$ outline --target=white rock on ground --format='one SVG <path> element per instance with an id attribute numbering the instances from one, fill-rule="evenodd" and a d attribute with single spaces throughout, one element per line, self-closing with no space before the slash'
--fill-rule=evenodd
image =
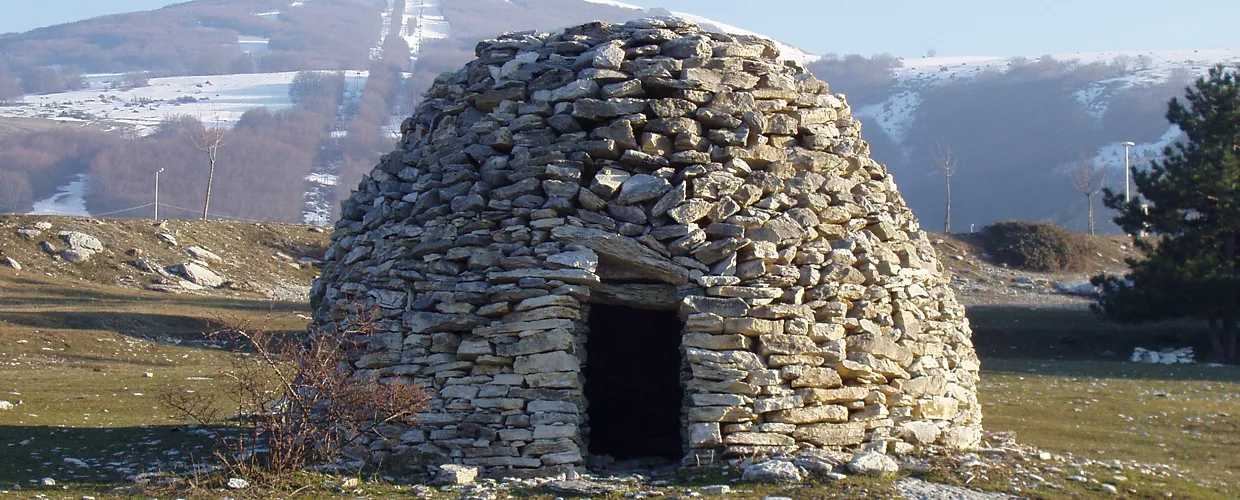
<path id="1" fill-rule="evenodd" d="M 250 484 L 247 480 L 240 478 L 230 478 L 227 483 L 227 487 L 230 489 L 243 489 L 248 488 Z"/>
<path id="2" fill-rule="evenodd" d="M 169 271 L 183 277 L 190 282 L 197 285 L 212 287 L 217 287 L 224 283 L 224 279 L 217 274 L 203 266 L 196 263 L 191 262 L 183 264 L 178 264 Z"/>
<path id="3" fill-rule="evenodd" d="M 989 493 L 976 491 L 960 487 L 933 483 L 913 478 L 907 478 L 894 483 L 895 490 L 904 498 L 908 500 L 1003 500 L 1020 498 L 1000 493 Z"/>
<path id="4" fill-rule="evenodd" d="M 63 231 L 58 234 L 68 247 L 60 253 L 61 257 L 70 262 L 75 263 L 81 262 L 87 260 L 93 255 L 102 251 L 104 247 L 101 241 L 97 238 L 88 234 L 76 231 Z"/>
<path id="5" fill-rule="evenodd" d="M 749 482 L 776 483 L 798 483 L 802 481 L 802 477 L 800 469 L 790 462 L 776 460 L 772 460 L 754 464 L 747 467 L 743 470 L 742 480 Z"/>
<path id="6" fill-rule="evenodd" d="M 444 465 L 440 467 L 440 471 L 436 478 L 437 482 L 442 484 L 459 485 L 465 485 L 472 484 L 476 479 L 480 471 L 477 467 L 457 465 Z"/>
<path id="7" fill-rule="evenodd" d="M 1053 286 L 1060 293 L 1069 295 L 1086 296 L 1092 296 L 1098 294 L 1098 287 L 1094 286 L 1089 280 L 1070 280 L 1055 283 Z"/>
<path id="8" fill-rule="evenodd" d="M 14 408 L 14 404 L 8 401 L 4 400 L 0 400 L 0 411 L 4 411 L 13 409 Z"/>
<path id="9" fill-rule="evenodd" d="M 888 474 L 893 474 L 899 472 L 899 465 L 894 459 L 884 454 L 872 451 L 868 451 L 856 455 L 853 459 L 847 466 L 850 471 L 856 474 L 871 476 L 880 476 Z"/>
<path id="10" fill-rule="evenodd" d="M 222 258 L 216 254 L 201 246 L 196 246 L 187 247 L 185 251 L 194 258 L 200 260 L 214 262 L 223 262 Z"/>
<path id="11" fill-rule="evenodd" d="M 22 270 L 22 267 L 17 261 L 10 257 L 4 257 L 0 258 L 0 262 L 7 266 L 16 270 Z"/>

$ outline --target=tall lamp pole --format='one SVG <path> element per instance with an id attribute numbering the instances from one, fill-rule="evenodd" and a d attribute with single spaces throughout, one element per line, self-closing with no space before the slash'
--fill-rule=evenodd
<path id="1" fill-rule="evenodd" d="M 1121 144 L 1125 147 L 1125 201 L 1126 203 L 1130 202 L 1130 160 L 1130 148 L 1136 145 L 1134 142 L 1129 141 Z"/>
<path id="2" fill-rule="evenodd" d="M 154 204 L 154 218 L 155 222 L 159 222 L 159 178 L 160 174 L 166 169 L 161 168 L 155 172 L 155 181 Z"/>

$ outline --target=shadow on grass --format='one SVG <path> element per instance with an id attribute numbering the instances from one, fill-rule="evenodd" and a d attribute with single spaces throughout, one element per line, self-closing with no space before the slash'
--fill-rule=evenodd
<path id="1" fill-rule="evenodd" d="M 217 320 L 198 317 L 148 313 L 79 311 L 46 313 L 42 312 L 0 312 L 0 323 L 48 331 L 62 330 L 112 332 L 164 345 L 176 345 L 189 348 L 201 348 L 208 344 L 217 344 L 225 339 L 212 339 L 206 334 L 224 329 L 223 321 L 228 321 L 227 317 Z M 273 333 L 279 335 L 303 335 L 305 330 L 272 329 Z M 265 326 L 262 321 L 256 321 L 252 326 Z"/>
<path id="2" fill-rule="evenodd" d="M 90 488 L 97 486 L 107 491 L 137 474 L 184 469 L 194 464 L 209 462 L 212 457 L 212 440 L 207 436 L 193 432 L 184 426 L 153 426 L 106 428 L 78 428 L 35 426 L 0 426 L 0 465 L 0 489 L 7 489 L 12 485 L 37 490 L 40 479 L 47 477 L 55 479 L 58 484 Z"/>
<path id="3" fill-rule="evenodd" d="M 1039 308 L 1000 306 L 977 306 L 966 309 L 973 329 L 973 343 L 982 357 L 1045 359 L 1095 359 L 1114 360 L 1127 359 L 1136 346 L 1151 349 L 1193 347 L 1198 360 L 1207 360 L 1211 354 L 1206 336 L 1205 324 L 1199 322 L 1175 321 L 1129 325 L 1105 321 L 1088 310 L 1056 308 Z"/>
<path id="4" fill-rule="evenodd" d="M 1093 378 L 1178 381 L 1207 381 L 1240 383 L 1240 366 L 1209 366 L 1203 363 L 1164 365 L 1147 364 L 1124 361 L 1082 360 L 1054 360 L 982 358 L 982 377 L 985 378 L 987 373 L 1005 373 L 1041 376 Z"/>
<path id="5" fill-rule="evenodd" d="M 1201 380 L 1240 381 L 1240 367 L 1228 366 L 1217 368 L 1207 366 L 1211 353 L 1203 323 L 1188 321 L 1174 321 L 1131 325 L 1104 321 L 1088 310 L 1057 308 L 1039 308 L 1000 306 L 978 306 L 968 308 L 967 313 L 973 329 L 973 342 L 983 363 L 983 371 L 1048 374 L 1060 376 L 1102 377 L 1169 380 Z M 1179 348 L 1193 346 L 1198 364 L 1152 365 L 1128 362 L 1128 358 L 1136 347 L 1151 349 Z"/>
<path id="6" fill-rule="evenodd" d="M 16 277 L 4 279 L 15 286 L 6 287 L 4 281 L 0 281 L 0 306 L 15 306 L 44 307 L 91 304 L 102 305 L 109 303 L 131 303 L 137 301 L 157 301 L 163 304 L 201 309 L 216 309 L 221 310 L 291 312 L 309 310 L 309 303 L 272 301 L 260 298 L 248 299 L 239 299 L 194 295 L 178 295 L 138 290 L 133 290 L 127 293 L 119 292 L 117 288 L 76 284 L 73 288 L 42 280 Z"/>

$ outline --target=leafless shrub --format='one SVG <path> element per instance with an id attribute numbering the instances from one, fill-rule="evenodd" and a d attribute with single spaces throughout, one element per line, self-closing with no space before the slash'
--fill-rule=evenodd
<path id="1" fill-rule="evenodd" d="M 227 382 L 223 391 L 211 392 L 167 391 L 159 399 L 177 414 L 211 431 L 217 444 L 215 456 L 229 474 L 250 477 L 284 478 L 311 465 L 337 462 L 347 451 L 356 451 L 360 439 L 381 436 L 380 431 L 388 424 L 415 425 L 417 413 L 426 409 L 428 394 L 411 383 L 382 381 L 361 375 L 350 368 L 346 355 L 358 339 L 374 332 L 374 322 L 366 315 L 353 320 L 354 328 L 343 331 L 311 331 L 308 335 L 277 332 L 255 327 L 243 320 L 220 321 L 220 327 L 207 335 L 215 342 L 234 347 L 231 366 L 220 374 Z"/>

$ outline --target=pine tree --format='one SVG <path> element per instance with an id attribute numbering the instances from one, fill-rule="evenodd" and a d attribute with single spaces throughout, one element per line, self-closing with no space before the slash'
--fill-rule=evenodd
<path id="1" fill-rule="evenodd" d="M 1132 179 L 1141 197 L 1125 203 L 1123 194 L 1106 190 L 1103 203 L 1121 214 L 1114 220 L 1129 234 L 1151 233 L 1156 239 L 1134 238 L 1135 244 L 1145 255 L 1145 260 L 1128 260 L 1131 271 L 1123 280 L 1112 277 L 1094 278 L 1104 289 L 1094 309 L 1107 317 L 1122 321 L 1141 321 L 1177 318 L 1205 319 L 1216 360 L 1238 363 L 1236 322 L 1240 314 L 1240 186 L 1240 74 L 1219 65 L 1186 89 L 1185 100 L 1171 99 L 1166 117 L 1186 134 L 1188 139 L 1164 150 L 1164 159 L 1152 162 L 1147 171 L 1133 171 Z"/>

